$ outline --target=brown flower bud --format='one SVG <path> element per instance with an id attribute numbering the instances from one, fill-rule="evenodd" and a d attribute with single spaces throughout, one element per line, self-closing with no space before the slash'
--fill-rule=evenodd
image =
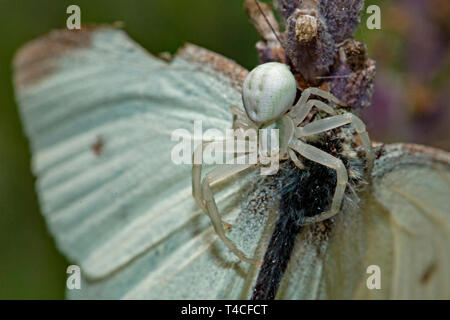
<path id="1" fill-rule="evenodd" d="M 317 36 L 318 24 L 317 18 L 315 16 L 304 14 L 298 16 L 295 27 L 295 32 L 298 40 L 300 44 L 305 44 L 309 42 Z"/>

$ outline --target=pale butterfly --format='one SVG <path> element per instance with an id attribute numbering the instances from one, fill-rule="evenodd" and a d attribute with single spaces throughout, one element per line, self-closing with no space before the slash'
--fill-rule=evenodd
<path id="1" fill-rule="evenodd" d="M 192 130 L 194 120 L 203 120 L 203 129 L 216 128 L 224 130 L 232 125 L 231 105 L 242 107 L 241 87 L 247 71 L 232 61 L 194 45 L 185 45 L 170 63 L 149 54 L 135 43 L 122 31 L 105 27 L 71 31 L 55 31 L 26 45 L 17 55 L 14 63 L 16 96 L 26 132 L 31 141 L 33 171 L 37 177 L 37 189 L 43 214 L 60 250 L 75 264 L 79 264 L 83 276 L 82 289 L 67 291 L 68 298 L 155 299 L 243 299 L 276 295 L 277 299 L 356 298 L 450 298 L 450 154 L 422 146 L 404 144 L 376 145 L 377 155 L 369 188 L 358 196 L 360 203 L 345 206 L 335 218 L 303 228 L 293 239 L 295 244 L 284 272 L 274 271 L 277 282 L 274 286 L 264 284 L 263 256 L 267 253 L 278 210 L 271 202 L 277 187 L 259 188 L 255 172 L 249 172 L 220 185 L 215 189 L 215 198 L 224 219 L 232 224 L 227 236 L 251 257 L 254 252 L 262 263 L 253 265 L 242 262 L 219 241 L 208 219 L 196 204 L 191 193 L 191 166 L 173 164 L 170 155 L 175 142 L 170 139 L 173 130 L 181 128 Z M 380 288 L 370 289 L 368 277 L 374 265 L 380 269 Z"/>

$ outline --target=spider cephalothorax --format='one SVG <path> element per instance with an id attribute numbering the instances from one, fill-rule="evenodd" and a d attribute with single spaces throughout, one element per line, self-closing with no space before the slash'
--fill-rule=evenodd
<path id="1" fill-rule="evenodd" d="M 305 169 L 302 157 L 332 169 L 336 171 L 336 185 L 331 204 L 329 209 L 312 216 L 304 217 L 302 224 L 309 224 L 325 220 L 333 216 L 339 212 L 348 180 L 347 170 L 342 160 L 318 148 L 307 143 L 309 137 L 347 125 L 352 126 L 359 137 L 366 152 L 369 173 L 373 162 L 373 153 L 370 140 L 363 122 L 352 113 L 336 111 L 336 105 L 345 105 L 328 92 L 315 88 L 306 88 L 297 103 L 293 105 L 297 90 L 295 78 L 286 65 L 273 62 L 260 65 L 251 71 L 245 79 L 243 87 L 243 100 L 245 112 L 236 107 L 232 107 L 232 112 L 236 117 L 234 128 L 244 130 L 251 128 L 263 128 L 269 126 L 279 129 L 279 156 L 281 160 L 290 159 L 301 170 Z M 194 164 L 192 174 L 193 195 L 196 200 L 210 218 L 217 233 L 230 250 L 243 260 L 249 262 L 254 262 L 245 256 L 225 234 L 222 221 L 210 186 L 216 182 L 232 176 L 242 171 L 262 163 L 260 160 L 257 164 L 227 164 L 219 166 L 208 173 L 201 182 L 201 164 Z M 328 116 L 303 125 L 304 121 L 314 107 Z M 318 99 L 309 99 L 312 94 L 329 101 L 329 105 Z M 201 153 L 203 149 L 199 148 L 194 153 Z M 197 158 L 202 154 L 194 154 Z"/>

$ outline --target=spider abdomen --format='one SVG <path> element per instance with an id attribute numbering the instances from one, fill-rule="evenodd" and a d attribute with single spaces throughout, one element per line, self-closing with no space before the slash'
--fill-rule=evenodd
<path id="1" fill-rule="evenodd" d="M 258 124 L 262 124 L 276 119 L 279 117 L 292 106 L 296 96 L 296 80 L 286 64 L 272 62 L 260 65 L 251 71 L 247 76 L 244 82 L 243 89 L 243 103 L 248 116 L 253 121 Z"/>

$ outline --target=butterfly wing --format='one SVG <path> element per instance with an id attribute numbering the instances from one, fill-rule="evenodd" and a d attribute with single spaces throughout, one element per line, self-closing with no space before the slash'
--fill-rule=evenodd
<path id="1" fill-rule="evenodd" d="M 413 299 L 450 299 L 450 155 L 446 152 L 421 146 L 404 144 L 395 144 L 384 147 L 373 174 L 373 191 L 370 196 L 364 218 L 368 244 L 365 259 L 365 265 L 379 265 L 381 272 L 381 289 L 368 289 L 366 284 L 367 274 L 356 294 L 356 298 Z"/>
<path id="2" fill-rule="evenodd" d="M 333 220 L 306 228 L 299 233 L 294 252 L 277 296 L 280 299 L 430 299 L 450 299 L 450 211 L 450 155 L 442 151 L 415 145 L 394 144 L 378 146 L 378 156 L 373 169 L 371 187 L 366 193 L 361 195 L 363 202 L 361 209 L 349 207 Z M 372 288 L 374 272 L 369 266 L 379 266 L 380 288 Z"/>
<path id="3" fill-rule="evenodd" d="M 187 46 L 170 64 L 152 57 L 127 37 L 122 31 L 106 28 L 96 28 L 79 32 L 57 31 L 26 46 L 17 56 L 15 62 L 15 81 L 16 95 L 26 132 L 30 139 L 33 156 L 33 170 L 37 177 L 37 187 L 43 214 L 60 250 L 81 267 L 83 278 L 82 290 L 68 291 L 71 298 L 248 298 L 254 278 L 247 275 L 248 266 L 239 263 L 217 239 L 207 219 L 191 199 L 190 166 L 174 165 L 170 157 L 175 142 L 171 140 L 171 132 L 176 129 L 192 130 L 193 120 L 203 120 L 203 130 L 214 127 L 222 130 L 231 126 L 230 104 L 241 106 L 240 85 L 247 72 L 230 61 L 193 46 Z M 277 298 L 449 298 L 449 280 L 449 156 L 445 153 L 408 145 L 380 146 L 379 156 L 374 167 L 372 189 L 364 196 L 363 210 L 348 208 L 331 221 L 304 228 L 299 237 Z M 216 190 L 219 207 L 233 225 L 229 235 L 245 252 L 252 253 L 259 240 L 267 215 L 262 206 L 247 203 L 241 207 L 241 196 L 248 180 L 245 176 L 232 185 L 224 184 Z M 368 265 L 378 265 L 381 271 L 381 289 L 369 290 L 366 285 Z"/>
<path id="4" fill-rule="evenodd" d="M 297 237 L 292 254 L 276 297 L 278 299 L 351 299 L 362 277 L 365 248 L 363 241 L 366 231 L 363 227 L 363 222 L 361 218 L 361 208 L 357 206 L 345 206 L 345 209 L 332 219 L 302 228 Z"/>
<path id="5" fill-rule="evenodd" d="M 180 141 L 171 141 L 171 133 L 177 128 L 192 132 L 194 120 L 202 120 L 203 132 L 210 128 L 224 130 L 232 127 L 231 105 L 242 107 L 240 87 L 247 71 L 228 59 L 191 45 L 186 46 L 171 63 L 153 57 L 135 43 L 122 31 L 104 26 L 74 31 L 55 31 L 26 45 L 16 56 L 14 64 L 16 97 L 26 133 L 30 139 L 33 171 L 37 178 L 37 189 L 43 214 L 59 249 L 74 263 L 80 265 L 83 278 L 83 290 L 68 293 L 71 297 L 96 298 L 237 298 L 245 278 L 242 274 L 242 267 L 217 239 L 207 218 L 193 201 L 191 193 L 191 165 L 174 165 L 171 159 L 172 148 Z M 239 232 L 242 223 L 262 225 L 251 216 L 239 217 L 239 185 L 218 187 L 216 195 L 219 208 L 234 225 L 229 235 L 250 255 L 257 242 L 258 228 L 244 239 Z"/>

